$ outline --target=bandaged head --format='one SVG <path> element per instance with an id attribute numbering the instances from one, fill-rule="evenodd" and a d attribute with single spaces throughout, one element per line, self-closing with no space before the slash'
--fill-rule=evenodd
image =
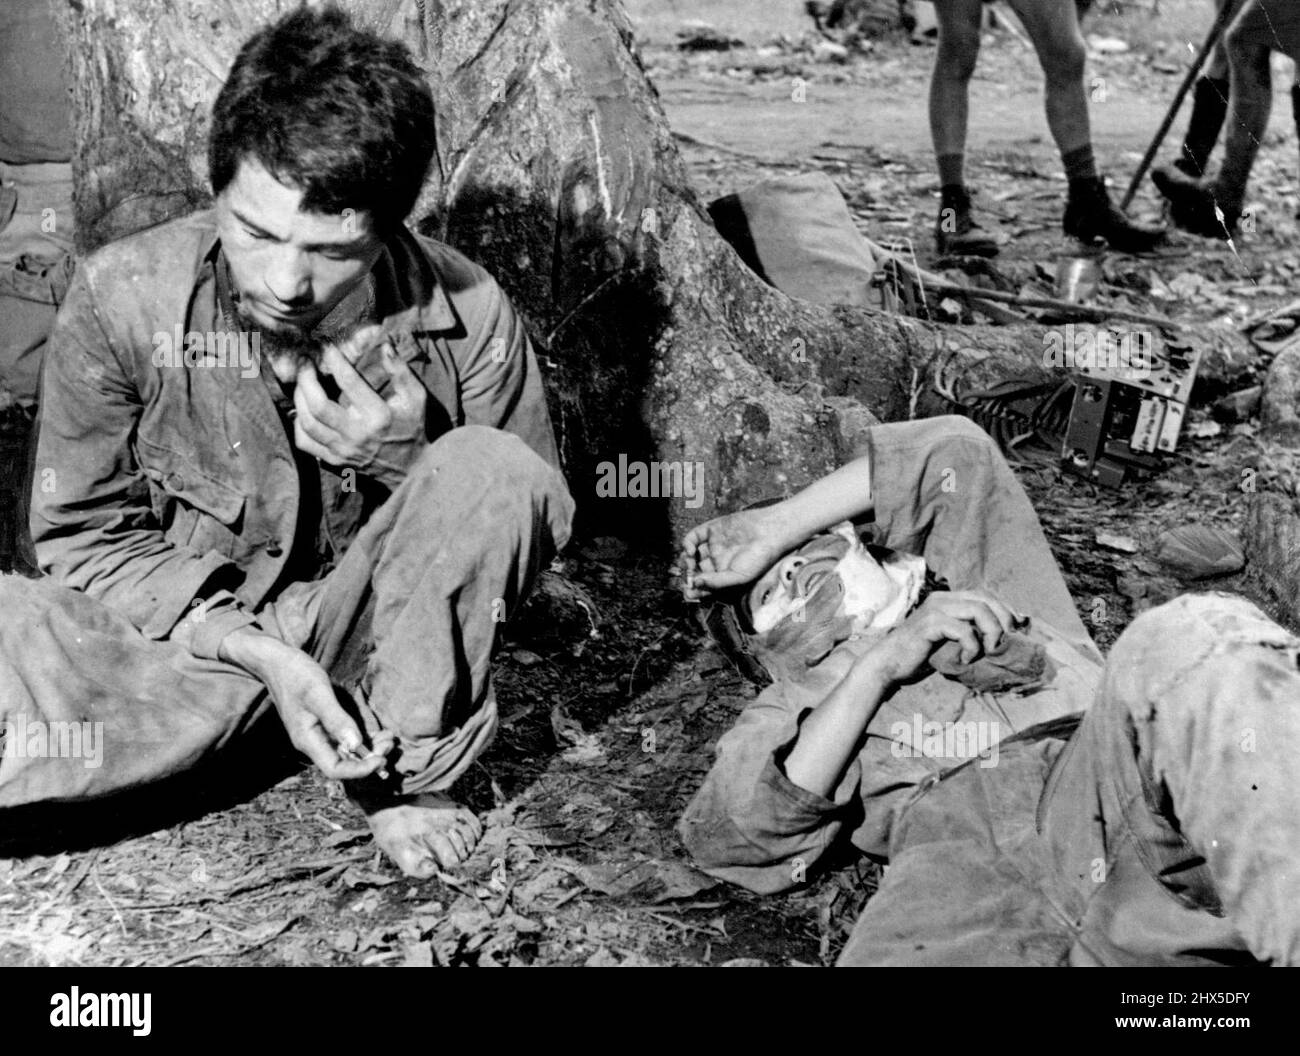
<path id="1" fill-rule="evenodd" d="M 824 659 L 839 643 L 855 636 L 883 633 L 900 622 L 917 605 L 928 583 L 926 565 L 922 557 L 863 543 L 851 523 L 844 522 L 828 532 L 816 535 L 775 563 L 761 578 L 746 590 L 711 608 L 704 619 L 712 635 L 745 673 L 757 680 L 795 678 Z"/>

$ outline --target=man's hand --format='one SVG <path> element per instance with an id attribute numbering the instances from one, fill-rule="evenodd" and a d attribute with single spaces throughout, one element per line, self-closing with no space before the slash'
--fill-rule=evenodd
<path id="1" fill-rule="evenodd" d="M 1015 627 L 1017 619 L 1007 607 L 990 595 L 980 591 L 934 592 L 906 619 L 863 656 L 859 662 L 867 665 L 890 683 L 908 680 L 922 669 L 936 650 L 950 640 L 961 644 L 960 662 L 969 663 L 998 647 L 1004 635 Z"/>
<path id="2" fill-rule="evenodd" d="M 706 593 L 742 585 L 758 579 L 792 546 L 778 505 L 742 511 L 713 519 L 692 529 L 683 540 L 677 568 L 682 578 L 682 589 L 687 600 L 699 601 Z"/>
<path id="3" fill-rule="evenodd" d="M 221 657 L 244 668 L 266 685 L 292 743 L 330 779 L 349 780 L 366 777 L 382 769 L 395 741 L 391 732 L 381 731 L 366 750 L 361 730 L 339 703 L 328 675 L 307 653 L 261 632 L 245 628 L 229 633 L 221 644 Z"/>
<path id="4" fill-rule="evenodd" d="M 392 380 L 392 392 L 386 399 L 376 394 L 348 359 L 349 352 L 355 360 L 375 335 L 368 327 L 342 349 L 327 344 L 322 357 L 321 370 L 334 378 L 341 393 L 337 403 L 322 388 L 315 366 L 305 363 L 298 371 L 295 396 L 295 446 L 331 465 L 356 468 L 392 487 L 396 487 L 425 446 L 425 420 L 427 392 L 407 363 L 403 362 L 386 340 L 380 348 L 382 362 Z"/>

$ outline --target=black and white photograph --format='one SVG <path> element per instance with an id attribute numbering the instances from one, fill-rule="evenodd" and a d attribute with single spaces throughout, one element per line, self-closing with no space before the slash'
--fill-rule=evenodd
<path id="1" fill-rule="evenodd" d="M 1172 967 L 1300 966 L 1300 1 L 1279 0 L 6 0 L 0 4 L 0 965 L 34 995 L 22 1014 L 50 1035 L 166 1039 L 165 1016 L 205 1014 L 183 967 L 273 968 L 319 967 L 1122 967 L 1139 973 L 1089 975 L 1071 1014 L 1100 1037 L 1198 1032 L 1227 1045 L 1268 1020 L 1256 982 L 1187 983 Z M 938 1015 L 926 975 L 872 975 L 894 1014 Z M 349 974 L 417 1004 L 419 982 Z M 259 976 L 221 974 L 221 992 L 265 991 Z"/>

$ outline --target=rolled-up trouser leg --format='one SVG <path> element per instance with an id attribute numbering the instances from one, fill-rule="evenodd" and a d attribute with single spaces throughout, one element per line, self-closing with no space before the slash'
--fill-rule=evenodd
<path id="1" fill-rule="evenodd" d="M 887 546 L 919 554 L 955 589 L 986 589 L 1020 613 L 1043 619 L 1090 659 L 1101 660 L 1077 612 L 1028 497 L 989 436 L 974 423 L 957 415 L 879 426 L 871 430 L 872 484 L 878 541 Z"/>
<path id="2" fill-rule="evenodd" d="M 445 789 L 461 775 L 496 731 L 496 709 L 490 686 L 489 663 L 498 628 L 527 593 L 539 570 L 567 540 L 574 506 L 560 475 L 515 435 L 477 425 L 452 430 L 430 446 L 386 503 L 371 517 L 335 569 L 321 581 L 289 592 L 261 615 L 265 626 L 270 615 L 284 637 L 303 646 L 342 683 L 360 673 L 365 707 L 378 725 L 396 734 L 399 751 L 391 766 L 403 794 Z"/>

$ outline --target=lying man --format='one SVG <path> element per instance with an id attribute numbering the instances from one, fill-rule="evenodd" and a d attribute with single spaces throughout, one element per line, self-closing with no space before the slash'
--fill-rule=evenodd
<path id="1" fill-rule="evenodd" d="M 734 656 L 761 665 L 773 679 L 719 743 L 716 763 L 679 825 L 686 846 L 705 870 L 762 893 L 797 885 L 838 840 L 890 864 L 840 956 L 839 964 L 1104 965 L 1300 963 L 1300 785 L 1291 776 L 1300 746 L 1300 643 L 1243 600 L 1220 595 L 1185 596 L 1143 615 L 1121 636 L 1104 668 L 1077 615 L 1026 497 L 989 438 L 965 419 L 941 418 L 875 428 L 868 453 L 784 502 L 711 521 L 687 534 L 683 555 L 687 597 L 730 593 L 712 612 L 719 639 Z M 881 551 L 857 546 L 850 534 L 824 534 L 844 519 L 869 517 Z"/>
<path id="2" fill-rule="evenodd" d="M 1132 223 L 1111 201 L 1094 159 L 1085 77 L 1086 52 L 1074 0 L 1009 0 L 1033 43 L 1045 78 L 1045 108 L 1049 128 L 1060 154 L 1069 183 L 1062 223 L 1064 233 L 1087 243 L 1105 242 L 1120 252 L 1147 252 L 1164 240 L 1164 230 Z M 994 256 L 999 251 L 996 241 L 975 222 L 964 177 L 969 85 L 976 66 L 980 45 L 984 0 L 935 0 L 938 39 L 929 97 L 929 118 L 941 189 L 940 213 L 936 227 L 936 241 L 939 254 Z"/>
<path id="3" fill-rule="evenodd" d="M 403 47 L 358 30 L 339 11 L 298 9 L 252 37 L 241 50 L 215 103 L 208 156 L 216 206 L 104 247 L 81 264 L 55 327 L 45 365 L 31 524 L 44 580 L 0 579 L 0 729 L 9 735 L 0 759 L 0 808 L 110 796 L 192 769 L 263 723 L 273 707 L 291 741 L 329 777 L 345 780 L 384 851 L 409 875 L 424 876 L 465 858 L 478 838 L 478 819 L 442 794 L 491 740 L 497 721 L 488 668 L 497 629 L 568 534 L 573 504 L 561 478 L 539 370 L 523 326 L 494 280 L 451 248 L 413 235 L 403 224 L 421 188 L 434 146 L 433 101 L 421 72 Z M 102 737 L 102 767 L 47 749 L 70 723 Z"/>
<path id="4" fill-rule="evenodd" d="M 1229 71 L 1228 128 L 1222 162 L 1216 177 L 1202 176 L 1203 165 L 1218 133 L 1211 97 L 1216 88 L 1197 86 L 1189 132 L 1203 126 L 1204 154 L 1191 157 L 1202 167 L 1190 172 L 1187 165 L 1159 168 L 1153 171 L 1152 180 L 1170 204 L 1170 217 L 1177 226 L 1192 233 L 1225 240 L 1234 236 L 1242 215 L 1249 178 L 1270 119 L 1273 91 L 1270 57 L 1277 50 L 1300 64 L 1300 6 L 1292 0 L 1247 0 L 1225 33 L 1223 49 Z M 1300 94 L 1293 88 L 1293 98 L 1300 107 Z M 1185 147 L 1185 156 L 1194 152 Z"/>

